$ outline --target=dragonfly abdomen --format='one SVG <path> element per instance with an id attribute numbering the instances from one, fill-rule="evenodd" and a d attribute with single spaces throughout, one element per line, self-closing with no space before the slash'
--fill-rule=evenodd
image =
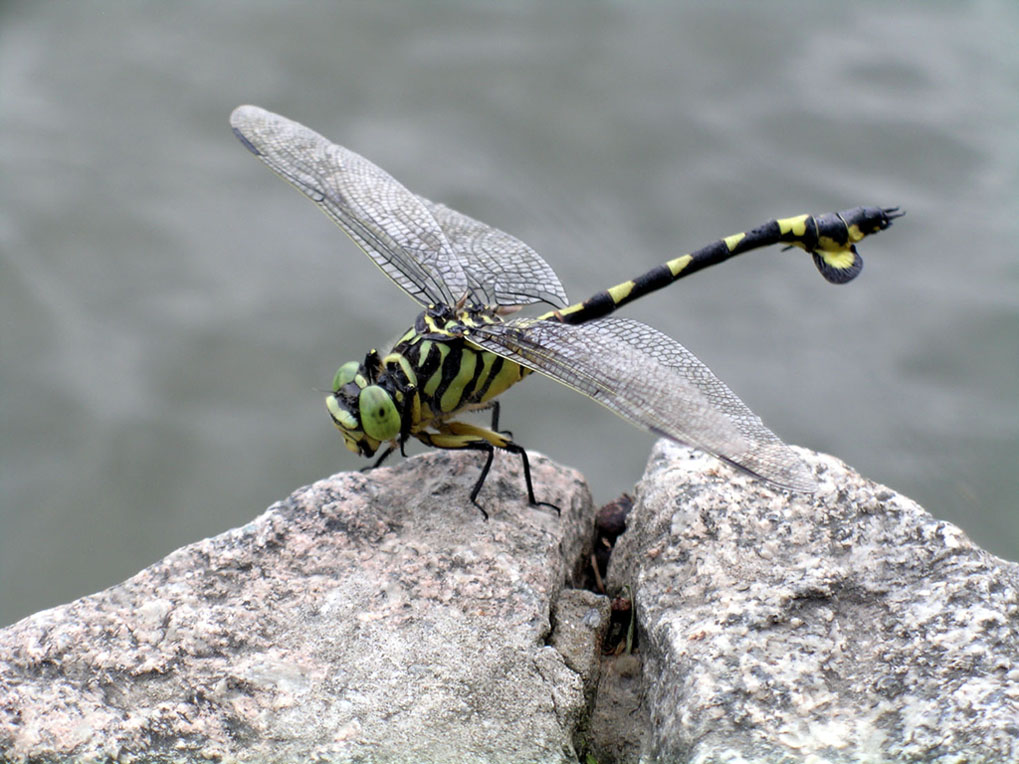
<path id="1" fill-rule="evenodd" d="M 817 215 L 803 215 L 774 219 L 749 231 L 727 236 L 691 253 L 672 259 L 630 280 L 601 291 L 584 301 L 541 316 L 569 324 L 580 324 L 600 318 L 637 299 L 653 292 L 697 271 L 748 251 L 775 244 L 789 244 L 811 253 L 817 268 L 825 279 L 834 284 L 848 283 L 862 271 L 862 260 L 854 245 L 868 235 L 887 228 L 895 218 L 901 215 L 896 208 L 857 207 L 842 212 Z"/>

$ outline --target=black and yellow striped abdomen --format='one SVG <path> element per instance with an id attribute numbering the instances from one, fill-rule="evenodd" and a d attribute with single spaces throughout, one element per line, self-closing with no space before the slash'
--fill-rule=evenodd
<path id="1" fill-rule="evenodd" d="M 857 207 L 839 212 L 816 215 L 802 215 L 772 220 L 751 230 L 724 237 L 694 252 L 676 257 L 630 280 L 601 291 L 584 301 L 543 315 L 542 319 L 553 319 L 569 324 L 580 324 L 602 317 L 635 300 L 702 269 L 725 261 L 739 254 L 766 246 L 783 243 L 810 253 L 819 272 L 829 283 L 844 284 L 856 277 L 862 269 L 862 259 L 854 246 L 866 236 L 887 228 L 899 214 L 895 208 Z"/>

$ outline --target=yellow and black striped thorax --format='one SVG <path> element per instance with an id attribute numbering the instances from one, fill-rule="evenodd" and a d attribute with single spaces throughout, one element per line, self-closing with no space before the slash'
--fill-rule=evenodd
<path id="1" fill-rule="evenodd" d="M 386 373 L 399 378 L 403 384 L 414 386 L 420 407 L 410 427 L 411 434 L 435 420 L 444 418 L 462 409 L 484 405 L 530 373 L 527 369 L 502 357 L 471 344 L 467 339 L 472 329 L 502 323 L 494 309 L 489 307 L 472 307 L 456 310 L 444 305 L 431 307 L 418 315 L 413 327 L 406 332 L 382 361 Z"/>
<path id="2" fill-rule="evenodd" d="M 341 366 L 335 375 L 327 406 L 334 423 L 343 435 L 348 449 L 364 456 L 372 456 L 382 443 L 397 439 L 401 442 L 439 421 L 465 409 L 482 407 L 529 374 L 529 370 L 511 361 L 473 345 L 467 338 L 473 329 L 503 323 L 495 309 L 488 307 L 453 308 L 437 304 L 418 314 L 413 327 L 407 330 L 384 357 L 372 350 L 362 363 L 350 362 Z"/>

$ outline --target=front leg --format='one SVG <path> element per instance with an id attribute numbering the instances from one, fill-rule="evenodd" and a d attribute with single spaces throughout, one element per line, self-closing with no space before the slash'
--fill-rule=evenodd
<path id="1" fill-rule="evenodd" d="M 367 467 L 361 468 L 360 473 L 368 472 L 377 468 L 392 454 L 395 449 L 395 446 L 391 445 L 376 459 L 376 461 Z M 401 444 L 401 452 L 402 450 L 402 442 Z"/>

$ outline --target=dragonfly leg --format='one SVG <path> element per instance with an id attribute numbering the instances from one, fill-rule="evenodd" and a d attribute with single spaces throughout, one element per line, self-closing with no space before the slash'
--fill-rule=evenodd
<path id="1" fill-rule="evenodd" d="M 494 459 L 495 446 L 486 441 L 473 441 L 461 447 L 488 453 L 480 474 L 470 494 L 470 500 L 483 514 L 486 521 L 489 516 L 485 509 L 478 503 L 477 498 L 489 472 Z M 560 508 L 552 503 L 537 501 L 534 492 L 530 469 L 529 461 L 525 448 L 511 441 L 500 447 L 507 451 L 520 457 L 526 486 L 529 506 L 542 506 L 552 508 L 558 515 L 562 514 Z"/>
<path id="2" fill-rule="evenodd" d="M 499 401 L 492 401 L 481 409 L 477 409 L 480 410 L 492 409 L 490 430 L 512 441 L 513 436 L 512 431 L 499 429 L 500 405 Z"/>
<path id="3" fill-rule="evenodd" d="M 550 503 L 537 501 L 534 492 L 529 461 L 525 449 L 518 444 L 496 432 L 462 422 L 443 422 L 439 427 L 440 433 L 419 432 L 415 435 L 426 444 L 434 447 L 450 449 L 467 449 L 485 452 L 487 457 L 479 477 L 471 490 L 470 499 L 473 504 L 480 509 L 487 520 L 488 515 L 478 502 L 477 498 L 490 470 L 496 448 L 503 449 L 520 457 L 526 486 L 529 505 L 550 507 L 560 514 L 560 508 Z"/>
<path id="4" fill-rule="evenodd" d="M 485 441 L 477 441 L 463 447 L 471 449 L 482 451 L 487 453 L 487 457 L 480 474 L 475 484 L 472 489 L 469 497 L 471 502 L 482 514 L 486 522 L 489 518 L 487 511 L 477 502 L 477 497 L 486 479 L 494 459 L 494 453 L 495 447 L 491 444 Z"/>
<path id="5" fill-rule="evenodd" d="M 500 403 L 497 401 L 493 401 L 492 404 L 493 409 L 492 418 L 492 424 L 491 429 L 511 440 L 513 439 L 513 433 L 509 430 L 499 430 Z"/>
<path id="6" fill-rule="evenodd" d="M 519 455 L 521 459 L 528 496 L 528 501 L 531 506 L 543 506 L 551 508 L 559 515 L 561 515 L 561 511 L 559 507 L 551 503 L 537 501 L 535 497 L 532 483 L 529 460 L 525 449 L 517 443 L 510 441 L 503 448 L 511 453 Z"/>
<path id="7" fill-rule="evenodd" d="M 396 447 L 391 445 L 377 458 L 375 462 L 368 466 L 361 469 L 360 472 L 368 472 L 379 467 L 393 452 Z M 401 442 L 401 453 L 403 446 Z"/>

